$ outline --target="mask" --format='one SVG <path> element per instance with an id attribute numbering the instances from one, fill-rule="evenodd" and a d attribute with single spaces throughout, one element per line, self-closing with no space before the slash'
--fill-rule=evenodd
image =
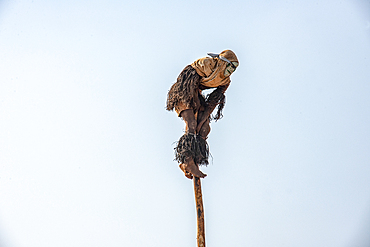
<path id="1" fill-rule="evenodd" d="M 235 66 L 233 66 L 230 64 L 228 64 L 225 70 L 224 74 L 226 77 L 231 75 L 236 69 L 237 65 L 238 67 L 238 62 L 233 62 L 231 63 Z"/>

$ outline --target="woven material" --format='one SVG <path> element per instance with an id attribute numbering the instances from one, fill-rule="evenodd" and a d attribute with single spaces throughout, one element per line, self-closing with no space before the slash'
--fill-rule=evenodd
<path id="1" fill-rule="evenodd" d="M 191 64 L 191 65 L 202 78 L 200 81 L 201 85 L 209 88 L 213 88 L 221 86 L 226 86 L 230 84 L 230 77 L 225 75 L 225 70 L 228 64 L 228 63 L 216 57 L 205 57 L 197 60 Z M 218 55 L 224 57 L 232 62 L 239 62 L 234 52 L 230 50 L 225 50 Z"/>
<path id="2" fill-rule="evenodd" d="M 191 134 L 189 133 L 185 133 L 179 140 L 176 147 L 175 148 L 175 159 L 180 163 L 185 163 L 186 159 L 189 158 L 193 158 L 195 163 L 199 165 L 208 165 L 209 149 L 207 142 L 202 138 L 198 135 Z"/>

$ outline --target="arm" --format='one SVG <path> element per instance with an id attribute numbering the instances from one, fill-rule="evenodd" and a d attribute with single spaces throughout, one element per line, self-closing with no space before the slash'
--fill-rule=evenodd
<path id="1" fill-rule="evenodd" d="M 202 127 L 204 123 L 210 116 L 216 107 L 216 106 L 220 104 L 220 103 L 223 104 L 225 96 L 224 97 L 224 92 L 225 92 L 229 85 L 222 86 L 219 87 L 215 90 L 209 95 L 208 94 L 207 99 L 206 101 L 207 105 L 204 111 L 199 114 L 197 124 L 197 133 L 199 132 Z M 218 117 L 218 119 L 222 116 L 222 115 Z M 221 114 L 220 111 L 218 114 Z"/>
<path id="2" fill-rule="evenodd" d="M 199 113 L 197 127 L 196 133 L 199 133 L 200 130 L 206 120 L 208 119 L 215 108 L 216 107 L 215 105 L 212 109 L 209 107 L 206 108 L 205 111 L 203 111 L 200 115 Z"/>

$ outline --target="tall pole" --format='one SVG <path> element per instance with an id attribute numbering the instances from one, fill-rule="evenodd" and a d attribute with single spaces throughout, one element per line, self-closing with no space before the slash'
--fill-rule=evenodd
<path id="1" fill-rule="evenodd" d="M 204 213 L 202 197 L 201 182 L 200 178 L 194 176 L 193 180 L 194 182 L 195 204 L 196 203 L 197 223 L 197 241 L 198 247 L 204 247 L 206 246 L 205 241 L 205 229 L 204 224 L 205 222 L 204 217 Z"/>

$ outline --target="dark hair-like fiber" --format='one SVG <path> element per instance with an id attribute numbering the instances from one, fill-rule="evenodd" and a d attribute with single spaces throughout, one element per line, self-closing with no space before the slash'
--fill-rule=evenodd
<path id="1" fill-rule="evenodd" d="M 201 78 L 194 68 L 188 65 L 183 70 L 177 78 L 177 82 L 173 84 L 168 93 L 167 97 L 166 108 L 168 111 L 172 111 L 178 103 L 183 102 L 187 104 L 192 108 L 196 108 L 194 100 L 194 95 L 197 95 Z"/>

